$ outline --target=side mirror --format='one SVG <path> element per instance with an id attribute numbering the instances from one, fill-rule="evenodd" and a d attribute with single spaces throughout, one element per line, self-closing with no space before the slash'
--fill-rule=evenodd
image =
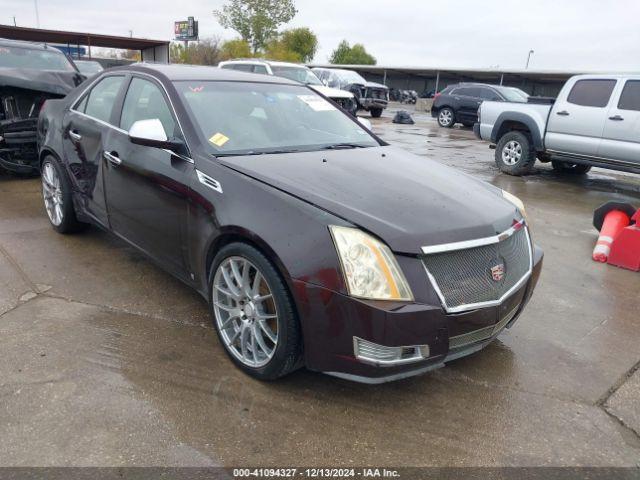
<path id="1" fill-rule="evenodd" d="M 368 119 L 361 117 L 356 117 L 358 122 L 367 129 L 370 130 L 372 129 L 372 125 L 370 121 Z"/>
<path id="2" fill-rule="evenodd" d="M 327 84 L 329 84 L 328 80 L 325 78 L 326 79 L 322 79 L 321 81 L 323 85 L 328 86 L 330 86 Z"/>
<path id="3" fill-rule="evenodd" d="M 173 150 L 178 152 L 184 147 L 184 143 L 180 140 L 176 139 L 168 139 L 167 135 L 161 122 L 159 119 L 148 119 L 146 120 L 140 120 L 133 123 L 129 130 L 129 139 L 134 144 L 158 148 Z"/>

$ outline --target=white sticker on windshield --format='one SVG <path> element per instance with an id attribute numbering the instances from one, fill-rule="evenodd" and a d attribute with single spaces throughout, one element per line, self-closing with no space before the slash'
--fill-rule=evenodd
<path id="1" fill-rule="evenodd" d="M 321 97 L 313 95 L 298 95 L 298 98 L 303 101 L 311 108 L 315 111 L 325 111 L 336 110 L 336 108 L 330 103 Z"/>

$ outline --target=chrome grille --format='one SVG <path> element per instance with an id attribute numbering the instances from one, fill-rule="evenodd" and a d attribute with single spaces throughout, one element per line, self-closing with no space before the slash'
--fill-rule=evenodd
<path id="1" fill-rule="evenodd" d="M 474 343 L 480 342 L 488 339 L 499 333 L 515 316 L 518 310 L 519 306 L 518 306 L 505 316 L 504 318 L 494 325 L 482 328 L 471 332 L 449 338 L 449 346 L 450 350 L 468 346 Z"/>
<path id="2" fill-rule="evenodd" d="M 532 256 L 530 240 L 527 229 L 522 222 L 502 234 L 489 238 L 445 246 L 423 247 L 423 251 L 428 254 L 422 257 L 423 263 L 446 311 L 452 313 L 498 304 L 525 281 L 531 273 Z M 502 278 L 496 280 L 492 269 L 496 269 L 503 265 Z M 470 245 L 469 249 L 464 247 Z"/>

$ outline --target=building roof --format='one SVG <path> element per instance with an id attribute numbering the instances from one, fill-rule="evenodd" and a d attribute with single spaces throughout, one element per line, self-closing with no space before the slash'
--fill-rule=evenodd
<path id="1" fill-rule="evenodd" d="M 76 45 L 78 44 L 90 46 L 137 50 L 142 50 L 148 48 L 166 45 L 170 42 L 163 40 L 159 40 L 88 33 L 18 27 L 5 25 L 0 25 L 0 38 L 43 43 L 54 43 Z"/>

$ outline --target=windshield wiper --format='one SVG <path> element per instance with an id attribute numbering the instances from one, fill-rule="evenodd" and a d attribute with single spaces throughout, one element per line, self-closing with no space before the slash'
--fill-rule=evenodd
<path id="1" fill-rule="evenodd" d="M 297 153 L 301 151 L 298 149 L 284 149 L 280 150 L 260 151 L 253 151 L 233 153 L 228 153 L 212 154 L 213 156 L 218 157 L 225 157 L 246 156 L 265 155 L 272 154 L 276 154 Z"/>
<path id="2" fill-rule="evenodd" d="M 356 143 L 337 143 L 335 144 L 331 144 L 323 147 L 323 149 L 329 149 L 327 150 L 336 149 L 344 149 L 361 148 L 365 148 L 365 145 L 360 144 Z"/>

